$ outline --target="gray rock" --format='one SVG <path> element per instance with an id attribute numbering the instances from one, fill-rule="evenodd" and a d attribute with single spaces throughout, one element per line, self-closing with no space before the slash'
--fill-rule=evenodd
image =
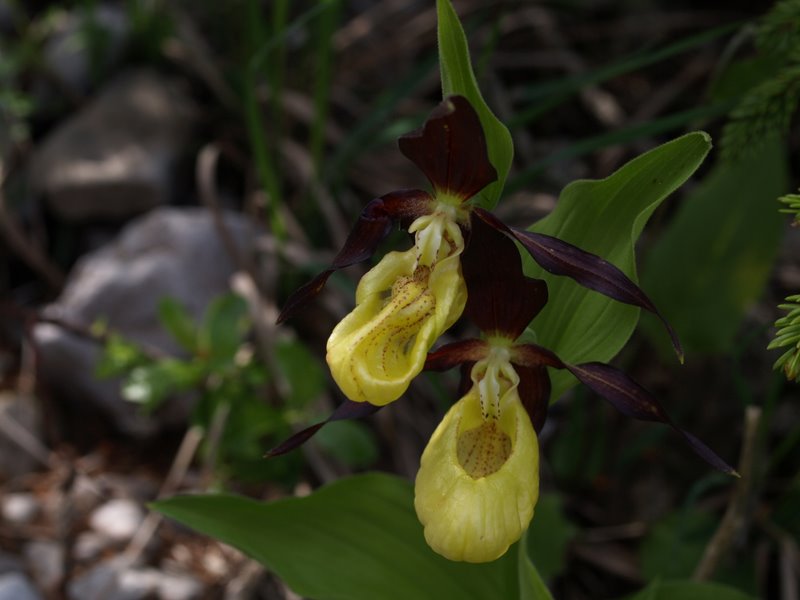
<path id="1" fill-rule="evenodd" d="M 41 600 L 42 597 L 33 586 L 26 576 L 20 573 L 9 573 L 11 574 L 0 575 L 0 600 Z"/>
<path id="2" fill-rule="evenodd" d="M 64 559 L 65 555 L 63 546 L 56 542 L 42 540 L 30 542 L 24 547 L 23 551 L 29 570 L 37 584 L 42 589 L 52 591 L 58 586 L 64 576 Z"/>
<path id="3" fill-rule="evenodd" d="M 133 340 L 172 353 L 180 352 L 157 318 L 157 303 L 167 295 L 186 306 L 189 313 L 199 318 L 212 298 L 228 290 L 234 268 L 214 228 L 210 215 L 202 209 L 164 209 L 151 212 L 128 225 L 114 242 L 84 257 L 74 269 L 62 294 L 56 303 L 46 308 L 46 313 L 87 325 L 103 317 L 110 328 Z M 188 402 L 169 402 L 156 418 L 143 416 L 138 407 L 122 399 L 118 381 L 99 381 L 93 376 L 100 353 L 97 344 L 83 340 L 54 325 L 38 323 L 33 332 L 38 345 L 42 380 L 65 402 L 71 402 L 79 410 L 98 409 L 112 420 L 117 429 L 131 436 L 143 438 L 156 433 L 161 426 L 183 424 L 190 409 Z M 255 235 L 254 228 L 242 217 L 230 213 L 226 218 L 228 228 L 245 253 L 252 248 Z"/>
<path id="4" fill-rule="evenodd" d="M 37 499 L 33 494 L 25 493 L 11 493 L 2 498 L 2 517 L 9 523 L 16 525 L 26 524 L 33 520 L 39 513 L 40 507 Z"/>
<path id="5" fill-rule="evenodd" d="M 22 559 L 15 555 L 0 551 L 0 575 L 15 572 L 20 572 L 26 570 Z"/>
<path id="6" fill-rule="evenodd" d="M 117 541 L 124 541 L 129 540 L 133 537 L 144 518 L 145 514 L 142 508 L 134 501 L 127 499 L 113 499 L 102 505 L 91 514 L 89 521 L 90 527 L 107 538 Z"/>
<path id="7" fill-rule="evenodd" d="M 149 71 L 143 70 L 126 74 L 113 82 L 82 110 L 52 132 L 35 152 L 30 168 L 30 185 L 33 192 L 44 195 L 53 211 L 66 220 L 81 221 L 101 218 L 120 219 L 138 214 L 167 202 L 171 194 L 172 171 L 182 149 L 188 140 L 194 119 L 193 104 L 177 83 Z"/>
<path id="8" fill-rule="evenodd" d="M 62 14 L 55 20 L 53 33 L 46 42 L 43 51 L 43 60 L 49 72 L 74 91 L 80 93 L 86 92 L 91 84 L 94 71 L 105 71 L 119 60 L 129 35 L 130 27 L 125 11 L 113 5 L 102 4 L 93 8 L 80 10 Z M 90 46 L 90 36 L 99 47 L 95 49 Z"/>

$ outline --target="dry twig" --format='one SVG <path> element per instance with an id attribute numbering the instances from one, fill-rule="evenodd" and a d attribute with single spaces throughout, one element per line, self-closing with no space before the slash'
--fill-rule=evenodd
<path id="1" fill-rule="evenodd" d="M 741 476 L 738 481 L 731 500 L 719 526 L 706 547 L 704 554 L 693 575 L 693 579 L 697 581 L 703 581 L 711 579 L 718 566 L 719 562 L 728 550 L 734 538 L 744 524 L 746 508 L 749 499 L 751 486 L 753 481 L 753 468 L 756 451 L 758 426 L 761 418 L 761 408 L 751 405 L 746 411 L 744 429 L 744 440 L 740 458 L 738 471 Z"/>

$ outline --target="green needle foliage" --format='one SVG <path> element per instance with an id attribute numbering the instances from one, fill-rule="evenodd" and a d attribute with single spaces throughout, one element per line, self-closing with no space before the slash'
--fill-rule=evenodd
<path id="1" fill-rule="evenodd" d="M 776 321 L 775 325 L 778 329 L 775 339 L 769 344 L 768 349 L 787 348 L 783 355 L 775 362 L 774 369 L 782 369 L 790 382 L 800 380 L 800 294 L 788 296 L 785 303 L 778 305 L 780 309 L 787 311 L 786 315 Z M 794 215 L 793 225 L 800 225 L 800 194 L 790 194 L 779 198 L 779 201 L 785 204 L 787 208 L 781 209 L 780 212 Z"/>
<path id="2" fill-rule="evenodd" d="M 788 130 L 793 115 L 800 101 L 800 0 L 785 0 L 776 4 L 770 12 L 765 15 L 755 34 L 755 43 L 761 57 L 778 67 L 773 74 L 746 93 L 730 114 L 730 120 L 724 129 L 721 145 L 723 160 L 737 160 L 748 154 L 758 151 L 766 139 L 783 134 Z"/>
<path id="3" fill-rule="evenodd" d="M 787 351 L 777 360 L 774 366 L 777 370 L 782 367 L 788 380 L 800 380 L 800 295 L 794 295 L 786 298 L 786 303 L 779 305 L 780 309 L 788 311 L 787 315 L 777 320 L 775 325 L 779 328 L 775 338 L 769 345 L 767 349 L 783 348 L 788 347 Z"/>

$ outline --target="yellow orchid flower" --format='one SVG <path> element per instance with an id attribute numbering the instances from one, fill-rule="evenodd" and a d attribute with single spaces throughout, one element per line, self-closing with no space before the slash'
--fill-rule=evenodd
<path id="1" fill-rule="evenodd" d="M 464 248 L 464 240 L 459 227 L 448 211 L 443 210 L 417 218 L 408 230 L 415 235 L 415 246 L 404 252 L 390 252 L 361 279 L 356 294 L 356 308 L 334 328 L 327 344 L 327 361 L 334 379 L 346 396 L 353 401 L 366 401 L 376 405 L 384 405 L 400 397 L 411 381 L 423 368 L 428 351 L 438 337 L 457 320 L 463 311 L 466 300 L 466 288 L 460 266 L 460 256 Z"/>
<path id="2" fill-rule="evenodd" d="M 433 550 L 451 560 L 474 562 L 492 561 L 503 555 L 511 544 L 517 541 L 530 523 L 538 496 L 538 444 L 536 434 L 518 393 L 519 377 L 509 361 L 509 349 L 501 346 L 492 348 L 486 358 L 477 362 L 471 370 L 472 389 L 448 411 L 432 436 L 423 454 L 415 485 L 415 508 L 427 542 Z"/>

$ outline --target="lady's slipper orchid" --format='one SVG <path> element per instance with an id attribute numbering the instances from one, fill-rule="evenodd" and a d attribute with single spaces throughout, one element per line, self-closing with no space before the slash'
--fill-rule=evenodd
<path id="1" fill-rule="evenodd" d="M 565 369 L 624 414 L 640 420 L 664 422 L 682 436 L 692 449 L 712 466 L 731 475 L 737 472 L 698 439 L 675 424 L 658 402 L 646 390 L 616 368 L 601 363 L 567 364 L 552 352 L 534 344 L 520 344 L 515 341 L 548 301 L 546 283 L 523 275 L 519 252 L 504 229 L 492 227 L 483 218 L 472 221 L 471 240 L 463 256 L 463 274 L 468 292 L 465 313 L 482 331 L 485 338 L 455 342 L 427 355 L 425 369 L 440 371 L 460 365 L 469 365 L 469 390 L 446 414 L 423 453 L 415 487 L 415 507 L 427 541 L 435 551 L 452 560 L 484 562 L 498 558 L 520 537 L 530 523 L 538 496 L 538 434 L 545 421 L 550 393 L 548 368 Z M 365 416 L 379 409 L 370 403 L 345 402 L 325 421 L 301 431 L 271 451 L 268 456 L 284 454 L 307 440 L 328 421 Z"/>
<path id="2" fill-rule="evenodd" d="M 400 149 L 424 171 L 433 186 L 433 194 L 418 190 L 406 190 L 388 194 L 369 203 L 331 267 L 295 293 L 288 301 L 279 322 L 320 291 L 333 271 L 366 259 L 389 232 L 393 220 L 413 220 L 408 230 L 414 237 L 414 246 L 406 252 L 390 252 L 361 279 L 356 294 L 356 307 L 334 329 L 327 343 L 327 360 L 334 379 L 349 400 L 382 406 L 399 398 L 424 365 L 426 354 L 437 338 L 461 316 L 466 300 L 466 290 L 461 272 L 460 257 L 465 247 L 464 231 L 468 228 L 469 213 L 463 204 L 498 177 L 489 160 L 479 118 L 464 97 L 454 97 L 446 101 L 434 112 L 421 130 L 400 140 Z"/>
<path id="3" fill-rule="evenodd" d="M 296 291 L 288 300 L 277 321 L 281 322 L 321 291 L 329 276 L 337 270 L 368 259 L 391 229 L 392 221 L 410 222 L 409 232 L 414 235 L 414 246 L 405 252 L 390 252 L 363 277 L 357 289 L 355 307 L 334 330 L 327 343 L 327 360 L 335 381 L 349 400 L 381 406 L 398 399 L 425 364 L 425 355 L 438 337 L 458 319 L 464 308 L 467 292 L 461 272 L 462 255 L 474 223 L 479 220 L 521 243 L 536 261 L 553 274 L 570 276 L 580 284 L 616 299 L 658 313 L 652 303 L 622 271 L 600 258 L 550 236 L 509 228 L 488 212 L 468 202 L 498 176 L 490 161 L 479 117 L 465 97 L 448 97 L 436 108 L 420 130 L 399 138 L 399 149 L 425 173 L 434 191 L 404 190 L 387 194 L 369 203 L 330 268 Z M 680 352 L 677 340 L 670 330 L 676 349 Z"/>

